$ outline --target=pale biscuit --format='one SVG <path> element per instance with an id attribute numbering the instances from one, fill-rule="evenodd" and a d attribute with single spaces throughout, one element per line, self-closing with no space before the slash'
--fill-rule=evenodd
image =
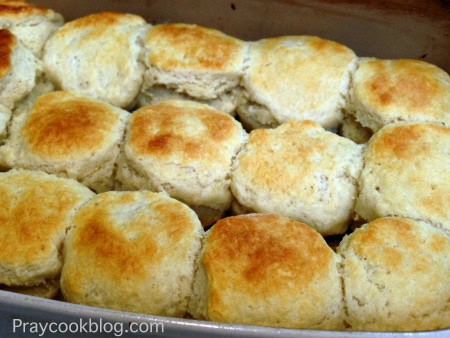
<path id="1" fill-rule="evenodd" d="M 44 68 L 48 77 L 59 88 L 104 101 L 123 108 L 132 106 L 143 82 L 144 64 L 140 61 L 141 47 L 141 39 L 149 26 L 141 16 L 119 13 L 103 12 L 86 16 L 67 23 L 47 42 L 43 56 Z"/>
<path id="2" fill-rule="evenodd" d="M 222 322 L 292 328 L 327 329 L 344 329 L 343 295 L 338 270 L 339 258 L 326 243 L 320 234 L 307 225 L 278 215 L 270 214 L 254 214 L 226 218 L 219 221 L 208 231 L 201 254 L 198 260 L 193 290 L 193 295 L 189 303 L 189 312 L 197 319 L 204 319 Z"/>
<path id="3" fill-rule="evenodd" d="M 311 36 L 286 36 L 282 37 L 265 39 L 251 43 L 243 79 L 244 98 L 239 105 L 237 112 L 244 124 L 252 128 L 274 127 L 289 120 L 313 120 L 328 129 L 337 128 L 342 121 L 342 110 L 345 105 L 350 82 L 350 73 L 356 65 L 356 55 L 348 48 L 338 43 Z"/>
<path id="4" fill-rule="evenodd" d="M 450 129 L 439 124 L 427 123 L 399 123 L 385 126 L 372 136 L 365 153 L 365 165 L 360 178 L 360 191 L 355 208 L 356 212 L 368 222 L 383 216 L 397 216 L 408 217 L 428 222 L 450 234 L 450 158 L 449 154 L 450 144 Z"/>
<path id="5" fill-rule="evenodd" d="M 338 249 L 338 253 L 343 256 L 343 277 L 347 312 L 346 319 L 352 330 L 375 331 L 418 331 L 450 328 L 450 290 L 449 286 L 450 274 L 450 245 L 449 238 L 426 223 L 405 218 L 380 218 L 362 227 L 343 239 Z"/>
<path id="6" fill-rule="evenodd" d="M 229 176 L 233 159 L 247 139 L 247 134 L 239 123 L 230 116 L 206 105 L 190 101 L 171 100 L 155 105 L 143 107 L 132 114 L 127 129 L 123 149 L 117 165 L 117 173 L 118 189 L 125 190 L 148 189 L 154 191 L 164 191 L 173 197 L 189 205 L 196 211 L 205 226 L 217 221 L 225 210 L 229 208 L 231 201 L 230 180 Z"/>
<path id="7" fill-rule="evenodd" d="M 146 50 L 145 61 L 148 68 L 145 74 L 141 103 L 158 103 L 165 99 L 183 99 L 194 100 L 208 104 L 226 113 L 233 114 L 237 104 L 239 93 L 238 87 L 243 69 L 247 48 L 247 44 L 242 41 L 227 35 L 217 30 L 195 25 L 177 23 L 156 25 L 148 33 L 144 46 Z"/>
<path id="8" fill-rule="evenodd" d="M 40 63 L 32 53 L 22 45 L 14 35 L 8 30 L 0 29 L 0 104 L 9 109 L 13 109 L 17 102 L 21 100 L 32 91 L 36 84 L 37 79 L 40 75 L 42 71 Z"/>
<path id="9" fill-rule="evenodd" d="M 138 192 L 108 192 L 99 195 L 81 208 L 74 218 L 74 229 L 68 234 L 64 248 L 64 265 L 61 277 L 61 288 L 64 298 L 70 302 L 139 313 L 177 317 L 181 317 L 185 314 L 194 276 L 194 260 L 200 250 L 203 229 L 195 213 L 185 205 L 163 194 L 142 191 Z"/>
<path id="10" fill-rule="evenodd" d="M 290 121 L 274 129 L 260 129 L 252 131 L 247 144 L 238 156 L 232 175 L 231 187 L 233 195 L 241 205 L 256 212 L 266 212 L 275 213 L 307 223 L 324 235 L 338 234 L 346 231 L 348 224 L 352 218 L 354 205 L 357 194 L 357 180 L 362 169 L 362 160 L 363 146 L 325 130 L 313 121 Z"/>
<path id="11" fill-rule="evenodd" d="M 71 218 L 76 209 L 89 199 L 93 197 L 94 193 L 84 186 L 73 180 L 58 178 L 54 176 L 39 172 L 13 170 L 6 173 L 0 173 L 0 240 L 1 244 L 0 257 L 0 283 L 9 286 L 38 286 L 45 283 L 50 279 L 58 278 L 62 267 L 62 260 L 61 251 L 66 232 L 71 226 Z"/>
<path id="12" fill-rule="evenodd" d="M 12 292 L 37 297 L 51 299 L 56 297 L 58 293 L 59 289 L 59 275 L 58 278 L 46 280 L 42 283 L 38 285 L 30 286 L 8 286 L 0 285 L 0 290 Z"/>
<path id="13" fill-rule="evenodd" d="M 2 105 L 0 103 L 0 144 L 1 146 L 4 140 L 7 136 L 8 123 L 9 123 L 11 115 L 11 111 Z M 2 161 L 0 158 L 0 166 Z"/>
<path id="14" fill-rule="evenodd" d="M 34 5 L 26 1 L 18 0 L 0 0 L 0 28 L 5 28 L 11 31 L 36 57 L 40 57 L 45 43 L 64 22 L 63 17 L 59 14 L 50 9 Z"/>
<path id="15" fill-rule="evenodd" d="M 30 110 L 15 117 L 11 127 L 10 136 L 4 146 L 0 148 L 0 157 L 5 164 L 10 167 L 45 171 L 61 177 L 74 178 L 94 190 L 100 192 L 113 189 L 114 183 L 114 166 L 120 151 L 119 145 L 122 140 L 126 123 L 129 113 L 121 109 L 99 101 L 83 97 L 66 92 L 58 91 L 39 96 L 35 101 L 34 105 L 29 105 Z"/>
<path id="16" fill-rule="evenodd" d="M 375 132 L 385 125 L 404 121 L 417 122 L 435 122 L 450 127 L 450 76 L 443 70 L 431 64 L 422 61 L 405 59 L 393 60 L 383 60 L 365 58 L 359 61 L 359 66 L 353 77 L 349 106 L 349 112 L 354 115 L 359 123 Z"/>

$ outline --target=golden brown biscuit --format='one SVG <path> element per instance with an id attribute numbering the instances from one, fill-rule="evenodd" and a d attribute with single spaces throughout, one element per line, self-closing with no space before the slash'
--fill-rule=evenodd
<path id="1" fill-rule="evenodd" d="M 123 150 L 118 162 L 117 179 L 121 190 L 137 190 L 145 188 L 154 191 L 163 191 L 189 205 L 199 214 L 202 224 L 209 225 L 218 220 L 224 211 L 228 209 L 231 203 L 230 178 L 232 160 L 247 139 L 247 134 L 235 119 L 206 105 L 190 101 L 171 100 L 155 105 L 143 107 L 132 114 L 127 129 Z"/>
<path id="2" fill-rule="evenodd" d="M 163 99 L 182 99 L 199 100 L 227 113 L 232 113 L 236 107 L 238 92 L 236 88 L 239 83 L 246 51 L 246 44 L 242 41 L 226 35 L 217 30 L 195 25 L 176 23 L 178 24 L 158 24 L 149 31 L 144 46 L 146 50 L 145 62 L 148 68 L 145 74 L 145 78 L 141 101 L 147 104 L 159 102 Z"/>
<path id="3" fill-rule="evenodd" d="M 280 327 L 320 329 L 343 329 L 343 298 L 337 265 L 340 259 L 326 243 L 320 234 L 307 225 L 273 214 L 253 214 L 226 218 L 219 221 L 209 230 L 199 259 L 189 311 L 196 318 L 223 322 Z"/>
<path id="4" fill-rule="evenodd" d="M 0 0 L 0 28 L 5 28 L 11 31 L 35 56 L 40 57 L 45 43 L 50 36 L 63 24 L 64 20 L 62 16 L 50 9 L 32 4 L 26 1 L 18 0 Z"/>
<path id="5" fill-rule="evenodd" d="M 346 320 L 351 326 L 351 330 L 376 331 L 418 331 L 450 328 L 450 290 L 449 286 L 450 274 L 450 245 L 449 238 L 426 223 L 405 218 L 380 218 L 362 227 L 343 239 L 337 252 L 343 256 L 343 275 L 347 313 Z"/>
<path id="6" fill-rule="evenodd" d="M 450 234 L 450 163 L 450 129 L 438 124 L 428 123 L 400 123 L 385 126 L 372 136 L 365 154 L 365 166 L 362 172 L 359 184 L 360 190 L 356 205 L 355 210 L 363 219 L 370 221 L 385 216 L 398 216 L 407 217 L 428 222 Z"/>
<path id="7" fill-rule="evenodd" d="M 71 217 L 78 207 L 95 195 L 90 190 L 73 180 L 59 178 L 41 172 L 23 171 L 12 170 L 6 173 L 0 173 L 0 240 L 1 244 L 0 257 L 0 283 L 9 286 L 37 286 L 59 276 L 62 266 L 61 247 L 67 231 L 71 226 Z"/>
<path id="8" fill-rule="evenodd" d="M 353 77 L 353 84 L 350 97 L 350 111 L 361 125 L 375 131 L 388 124 L 405 121 L 418 122 L 435 122 L 450 127 L 450 76 L 443 70 L 431 64 L 422 61 L 405 59 L 393 60 L 365 59 L 359 61 L 359 66 Z"/>
<path id="9" fill-rule="evenodd" d="M 96 191 L 104 191 L 112 188 L 114 184 L 113 171 L 119 152 L 119 144 L 122 140 L 125 124 L 129 114 L 123 110 L 105 103 L 66 92 L 59 91 L 40 96 L 31 107 L 28 113 L 21 114 L 15 117 L 11 129 L 11 135 L 4 147 L 0 148 L 0 155 L 10 167 L 45 171 L 63 177 L 74 178 Z"/>
<path id="10" fill-rule="evenodd" d="M 195 213 L 185 205 L 163 194 L 141 191 L 139 192 L 109 192 L 100 194 L 80 209 L 74 219 L 74 229 L 69 234 L 65 242 L 64 253 L 65 262 L 61 278 L 61 288 L 65 299 L 71 302 L 108 308 L 150 314 L 181 317 L 185 314 L 194 274 L 194 260 L 200 249 L 203 230 Z"/>
<path id="11" fill-rule="evenodd" d="M 338 43 L 312 36 L 285 36 L 274 38 L 264 39 L 251 44 L 243 80 L 244 92 L 244 100 L 238 105 L 238 113 L 243 123 L 253 128 L 268 127 L 274 127 L 289 120 L 313 120 L 328 129 L 337 128 L 342 121 L 342 115 L 341 110 L 344 106 L 350 83 L 350 72 L 356 64 L 356 55 L 348 48 Z"/>

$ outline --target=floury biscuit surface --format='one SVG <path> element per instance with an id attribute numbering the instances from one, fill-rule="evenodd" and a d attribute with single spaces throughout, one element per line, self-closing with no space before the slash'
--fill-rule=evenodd
<path id="1" fill-rule="evenodd" d="M 203 229 L 195 213 L 185 205 L 163 194 L 142 191 L 138 192 L 109 192 L 100 194 L 81 208 L 74 218 L 74 229 L 68 235 L 64 248 L 64 264 L 61 280 L 61 287 L 64 298 L 70 302 L 113 309 L 165 316 L 181 317 L 185 314 L 194 274 L 194 260 L 200 249 Z"/>
<path id="2" fill-rule="evenodd" d="M 450 234 L 450 155 L 450 129 L 439 124 L 429 123 L 400 123 L 386 126 L 373 135 L 364 154 L 365 164 L 359 183 L 360 190 L 355 209 L 356 213 L 366 220 L 370 221 L 385 216 L 398 216 L 407 217 L 428 222 Z"/>
<path id="3" fill-rule="evenodd" d="M 344 108 L 350 83 L 350 73 L 356 65 L 356 55 L 348 48 L 338 43 L 312 36 L 286 36 L 260 40 L 250 44 L 243 80 L 244 94 L 237 111 L 244 125 L 252 128 L 275 127 L 289 120 L 313 120 L 328 129 L 337 128 L 342 121 L 342 108 Z"/>
<path id="4" fill-rule="evenodd" d="M 9 286 L 19 286 L 38 287 L 59 276 L 62 266 L 62 260 L 61 251 L 66 232 L 71 226 L 71 218 L 78 207 L 94 196 L 94 193 L 84 186 L 73 180 L 58 178 L 54 176 L 39 172 L 13 170 L 6 173 L 0 173 L 0 240 L 1 244 L 0 257 L 0 283 Z"/>
<path id="5" fill-rule="evenodd" d="M 107 102 L 116 106 L 124 108 L 133 104 L 142 84 L 144 67 L 140 60 L 140 56 L 142 52 L 141 39 L 149 27 L 143 18 L 130 14 L 107 12 L 103 12 L 86 16 L 67 23 L 47 42 L 43 56 L 44 68 L 48 77 L 58 88 L 73 92 Z"/>
<path id="6" fill-rule="evenodd" d="M 40 58 L 42 53 L 43 48 L 46 42 L 64 22 L 63 17 L 59 14 L 50 9 L 34 5 L 26 1 L 18 0 L 0 0 L 0 28 L 9 29 L 36 57 Z"/>
<path id="7" fill-rule="evenodd" d="M 374 132 L 388 124 L 400 122 L 434 122 L 450 127 L 450 76 L 443 70 L 434 65 L 422 61 L 405 59 L 393 60 L 384 60 L 368 58 L 362 58 L 354 75 L 349 105 L 349 111 L 363 127 L 367 127 Z"/>
<path id="8" fill-rule="evenodd" d="M 342 137 L 326 131 L 317 123 L 310 121 L 290 121 L 274 129 L 259 129 L 251 132 L 249 141 L 237 157 L 231 180 L 232 193 L 240 205 L 255 212 L 264 212 L 277 213 L 307 223 L 323 234 L 327 235 L 344 233 L 352 217 L 357 191 L 357 183 L 362 167 L 362 155 L 364 147 Z"/>
<path id="9" fill-rule="evenodd" d="M 98 192 L 112 189 L 114 184 L 113 169 L 120 151 L 119 146 L 121 142 L 129 113 L 121 109 L 99 101 L 83 97 L 66 92 L 59 91 L 46 94 L 37 98 L 34 104 L 26 105 L 30 110 L 14 117 L 10 132 L 10 136 L 4 146 L 0 148 L 0 158 L 8 167 L 43 171 L 56 174 L 57 176 L 73 178 Z"/>
<path id="10" fill-rule="evenodd" d="M 11 110 L 15 107 L 17 103 L 30 93 L 35 86 L 38 77 L 42 71 L 41 64 L 33 54 L 26 48 L 22 44 L 9 30 L 0 29 L 0 104 Z"/>
<path id="11" fill-rule="evenodd" d="M 230 174 L 232 162 L 238 151 L 247 140 L 247 134 L 239 123 L 233 117 L 200 103 L 189 101 L 172 100 L 155 105 L 143 107 L 132 114 L 127 129 L 124 143 L 117 167 L 117 178 L 120 189 L 127 190 L 148 189 L 154 191 L 164 191 L 192 207 L 199 215 L 204 225 L 209 225 L 218 220 L 224 211 L 228 209 L 231 203 Z"/>
<path id="12" fill-rule="evenodd" d="M 347 313 L 346 320 L 351 326 L 351 330 L 374 331 L 420 331 L 450 328 L 450 289 L 448 283 L 450 279 L 450 239 L 442 232 L 423 222 L 405 218 L 380 218 L 362 227 L 343 239 L 338 248 L 338 253 L 343 256 L 343 276 Z"/>
<path id="13" fill-rule="evenodd" d="M 180 24 L 162 24 L 154 26 L 149 32 L 145 41 L 145 61 L 147 68 L 141 97 L 145 103 L 158 103 L 164 98 L 197 100 L 203 103 L 209 104 L 226 113 L 233 113 L 236 107 L 239 93 L 237 89 L 243 69 L 247 48 L 247 44 L 242 41 L 227 35 L 217 30 L 196 25 Z"/>
<path id="14" fill-rule="evenodd" d="M 189 309 L 194 318 L 230 323 L 293 328 L 326 329 L 343 329 L 344 323 L 343 297 L 338 269 L 339 258 L 326 243 L 320 234 L 307 225 L 278 215 L 270 214 L 253 214 L 225 218 L 216 223 L 207 233 L 199 260 Z"/>

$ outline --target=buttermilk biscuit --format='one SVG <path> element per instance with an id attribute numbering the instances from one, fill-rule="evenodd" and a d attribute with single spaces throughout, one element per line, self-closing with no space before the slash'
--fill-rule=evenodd
<path id="1" fill-rule="evenodd" d="M 5 28 L 11 31 L 35 56 L 40 57 L 45 43 L 48 39 L 59 27 L 63 25 L 64 20 L 62 16 L 52 10 L 31 4 L 25 1 L 15 0 L 0 0 L 0 28 Z"/>
<path id="2" fill-rule="evenodd" d="M 360 178 L 360 191 L 355 208 L 356 212 L 367 222 L 383 216 L 402 216 L 429 222 L 450 234 L 450 154 L 450 129 L 438 124 L 428 123 L 400 123 L 385 126 L 372 137 L 368 145 L 365 155 L 365 165 Z"/>
<path id="3" fill-rule="evenodd" d="M 343 119 L 341 110 L 344 106 L 349 84 L 349 75 L 356 62 L 356 55 L 348 48 L 338 43 L 311 36 L 287 36 L 260 40 L 251 44 L 245 72 L 243 77 L 244 99 L 239 105 L 237 111 L 243 123 L 251 128 L 274 127 L 289 120 L 312 120 L 317 122 L 328 129 L 337 128 Z"/>
<path id="4" fill-rule="evenodd" d="M 131 115 L 121 156 L 119 158 L 117 172 L 118 189 L 131 190 L 148 189 L 154 191 L 165 191 L 171 196 L 186 203 L 196 211 L 205 226 L 217 221 L 225 210 L 229 208 L 231 201 L 230 180 L 229 175 L 233 159 L 247 138 L 247 134 L 235 119 L 206 105 L 195 102 L 173 100 L 139 109 Z"/>
<path id="5" fill-rule="evenodd" d="M 48 77 L 57 87 L 107 102 L 120 107 L 128 107 L 132 104 L 140 89 L 143 79 L 144 65 L 139 61 L 141 50 L 140 38 L 148 28 L 144 19 L 139 16 L 129 14 L 106 12 L 102 12 L 77 19 L 64 25 L 46 44 L 43 56 L 44 67 Z"/>
<path id="6" fill-rule="evenodd" d="M 0 104 L 9 109 L 13 109 L 18 101 L 22 99 L 31 92 L 36 84 L 36 79 L 41 72 L 41 66 L 39 62 L 31 52 L 23 46 L 9 30 L 0 29 Z"/>
<path id="7" fill-rule="evenodd" d="M 343 239 L 337 251 L 343 258 L 343 276 L 347 312 L 346 319 L 352 330 L 375 331 L 417 331 L 450 328 L 450 290 L 449 286 L 450 274 L 450 239 L 440 231 L 423 222 L 405 218 L 380 218 L 362 227 Z"/>
<path id="8" fill-rule="evenodd" d="M 52 279 L 58 278 L 62 267 L 61 249 L 66 232 L 71 225 L 70 219 L 77 208 L 83 203 L 94 196 L 94 193 L 84 186 L 73 180 L 59 178 L 41 172 L 23 171 L 12 170 L 6 173 L 0 173 L 0 248 L 0 284 L 13 287 L 22 286 L 39 288 L 51 287 Z"/>
<path id="9" fill-rule="evenodd" d="M 344 312 L 342 290 L 338 270 L 339 258 L 326 243 L 320 234 L 305 224 L 272 214 L 254 214 L 226 218 L 217 222 L 207 234 L 204 246 L 198 260 L 192 295 L 188 310 L 196 318 L 222 322 L 293 328 L 328 329 L 342 329 Z"/>
<path id="10" fill-rule="evenodd" d="M 165 195 L 144 191 L 138 192 L 108 192 L 99 195 L 81 208 L 74 218 L 74 229 L 68 235 L 64 248 L 64 265 L 61 278 L 61 288 L 64 298 L 70 302 L 108 308 L 141 313 L 177 317 L 181 317 L 185 314 L 194 276 L 194 261 L 200 249 L 203 230 L 195 213 L 185 205 Z"/>
<path id="11" fill-rule="evenodd" d="M 113 173 L 114 166 L 120 151 L 119 144 L 122 140 L 128 113 L 121 109 L 99 101 L 89 99 L 66 92 L 57 91 L 38 97 L 28 113 L 23 113 L 15 117 L 11 127 L 10 136 L 5 144 L 0 150 L 0 157 L 8 167 L 39 170 L 65 177 L 74 178 L 97 192 L 113 189 L 114 182 Z"/>
<path id="12" fill-rule="evenodd" d="M 375 131 L 387 124 L 404 121 L 419 122 L 438 122 L 450 128 L 450 77 L 446 72 L 439 68 L 423 61 L 403 59 L 397 60 L 361 59 L 359 66 L 353 77 L 353 83 L 350 97 L 349 112 L 354 115 L 361 125 Z"/>
<path id="13" fill-rule="evenodd" d="M 239 93 L 238 86 L 246 53 L 246 44 L 242 41 L 226 35 L 216 30 L 195 25 L 181 24 L 161 24 L 154 27 L 148 33 L 144 46 L 146 51 L 145 60 L 148 69 L 145 73 L 145 78 L 141 98 L 141 104 L 157 103 L 167 99 L 187 99 L 194 100 L 209 104 L 218 109 L 227 113 L 233 113 L 236 107 Z"/>
<path id="14" fill-rule="evenodd" d="M 30 286 L 26 287 L 22 286 L 8 286 L 0 285 L 0 290 L 12 292 L 32 296 L 43 298 L 47 298 L 50 299 L 55 298 L 58 293 L 59 289 L 59 275 L 58 278 L 46 280 L 42 283 L 38 285 Z"/>
<path id="15" fill-rule="evenodd" d="M 253 131 L 250 135 L 249 142 L 239 154 L 232 174 L 231 189 L 239 204 L 256 212 L 272 212 L 304 222 L 312 226 L 321 233 L 327 235 L 343 233 L 353 216 L 353 209 L 357 192 L 357 180 L 361 171 L 363 146 L 325 130 L 313 121 L 290 121 L 275 129 L 261 129 Z"/>

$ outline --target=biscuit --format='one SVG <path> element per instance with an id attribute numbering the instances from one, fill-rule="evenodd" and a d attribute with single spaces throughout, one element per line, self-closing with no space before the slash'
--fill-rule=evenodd
<path id="1" fill-rule="evenodd" d="M 428 222 L 450 234 L 450 170 L 450 158 L 449 154 L 450 144 L 450 129 L 438 124 L 409 122 L 389 125 L 384 127 L 372 136 L 364 155 L 365 163 L 359 182 L 360 190 L 355 209 L 360 216 L 367 221 L 386 216 L 398 216 L 407 217 Z"/>
<path id="2" fill-rule="evenodd" d="M 58 178 L 41 172 L 23 171 L 14 170 L 0 174 L 0 236 L 1 247 L 0 254 L 0 283 L 9 286 L 38 286 L 58 277 L 61 271 L 62 263 L 61 249 L 67 231 L 71 226 L 71 218 L 76 209 L 89 199 L 93 197 L 94 193 L 74 180 Z"/>
<path id="3" fill-rule="evenodd" d="M 343 256 L 343 276 L 347 313 L 346 320 L 351 326 L 351 330 L 372 331 L 418 331 L 450 328 L 450 289 L 448 283 L 450 279 L 450 239 L 440 231 L 423 222 L 405 218 L 380 218 L 362 227 L 343 239 L 338 249 L 338 253 Z"/>
<path id="4" fill-rule="evenodd" d="M 435 122 L 450 127 L 450 76 L 443 70 L 431 64 L 422 61 L 405 59 L 393 60 L 384 60 L 364 58 L 359 62 L 359 66 L 353 77 L 349 108 L 349 112 L 354 115 L 359 123 L 375 132 L 385 125 L 400 122 Z"/>
<path id="5" fill-rule="evenodd" d="M 338 268 L 339 258 L 326 243 L 320 234 L 307 225 L 275 214 L 253 214 L 226 218 L 219 221 L 208 231 L 197 265 L 192 297 L 189 303 L 189 312 L 197 319 L 204 319 L 222 322 L 292 328 L 327 329 L 342 329 L 344 324 L 343 297 Z"/>
<path id="6" fill-rule="evenodd" d="M 353 217 L 353 210 L 357 192 L 357 180 L 362 169 L 362 160 L 363 146 L 325 130 L 313 121 L 290 121 L 274 129 L 260 129 L 252 131 L 248 142 L 237 158 L 231 178 L 231 187 L 233 195 L 243 207 L 262 213 L 276 213 L 309 224 L 324 235 L 340 234 L 346 231 L 348 224 Z"/>
<path id="7" fill-rule="evenodd" d="M 0 29 L 0 104 L 9 109 L 13 109 L 17 102 L 21 100 L 30 93 L 36 84 L 36 80 L 42 71 L 40 62 L 36 58 L 29 50 L 24 47 L 10 31 L 4 29 Z"/>
<path id="8" fill-rule="evenodd" d="M 239 92 L 238 88 L 248 45 L 242 41 L 227 35 L 217 30 L 196 25 L 176 23 L 155 25 L 148 33 L 144 45 L 145 51 L 145 62 L 147 66 L 142 94 L 141 104 L 154 104 L 166 99 L 188 99 L 211 105 L 217 109 L 232 115 L 237 105 Z"/>
<path id="9" fill-rule="evenodd" d="M 64 248 L 64 265 L 61 277 L 61 288 L 64 298 L 70 302 L 139 313 L 177 317 L 181 317 L 185 314 L 194 274 L 194 260 L 200 249 L 203 229 L 195 213 L 185 205 L 163 194 L 144 191 L 138 192 L 109 192 L 100 194 L 81 208 L 74 218 L 74 229 L 68 234 Z"/>
<path id="10" fill-rule="evenodd" d="M 9 167 L 44 171 L 62 177 L 74 178 L 95 191 L 100 192 L 113 189 L 114 183 L 114 166 L 120 151 L 119 144 L 122 140 L 126 123 L 129 113 L 121 109 L 99 101 L 83 97 L 66 92 L 58 91 L 39 96 L 28 113 L 23 113 L 14 117 L 10 132 L 10 136 L 4 146 L 0 148 L 0 157 Z"/>
<path id="11" fill-rule="evenodd" d="M 124 145 L 118 162 L 116 179 L 121 190 L 131 190 L 148 189 L 154 191 L 164 191 L 173 197 L 189 205 L 198 213 L 203 225 L 207 226 L 218 220 L 231 203 L 230 178 L 229 178 L 232 162 L 238 151 L 247 140 L 247 134 L 235 119 L 206 105 L 190 101 L 171 100 L 155 105 L 143 107 L 132 114 L 127 128 Z"/>
<path id="12" fill-rule="evenodd" d="M 348 48 L 338 43 L 312 36 L 285 36 L 260 40 L 251 44 L 243 78 L 243 100 L 239 103 L 237 111 L 244 125 L 254 128 L 269 127 L 275 127 L 289 120 L 313 120 L 328 129 L 336 129 L 342 121 L 342 111 L 344 107 L 350 83 L 350 73 L 356 65 L 356 55 Z"/>
<path id="13" fill-rule="evenodd" d="M 43 56 L 44 68 L 49 79 L 60 89 L 70 91 L 124 108 L 131 106 L 139 92 L 143 80 L 144 64 L 140 61 L 141 47 L 141 38 L 149 26 L 141 16 L 119 13 L 103 12 L 86 16 L 67 23 L 47 42 Z"/>
<path id="14" fill-rule="evenodd" d="M 7 133 L 8 123 L 10 120 L 11 115 L 11 111 L 2 105 L 0 103 L 0 145 L 2 145 L 3 141 L 7 136 Z M 0 158 L 0 163 L 2 162 Z"/>
<path id="15" fill-rule="evenodd" d="M 34 5 L 22 0 L 0 0 L 0 28 L 5 28 L 11 31 L 36 57 L 40 57 L 45 43 L 64 22 L 63 17 L 59 14 L 50 9 Z"/>

